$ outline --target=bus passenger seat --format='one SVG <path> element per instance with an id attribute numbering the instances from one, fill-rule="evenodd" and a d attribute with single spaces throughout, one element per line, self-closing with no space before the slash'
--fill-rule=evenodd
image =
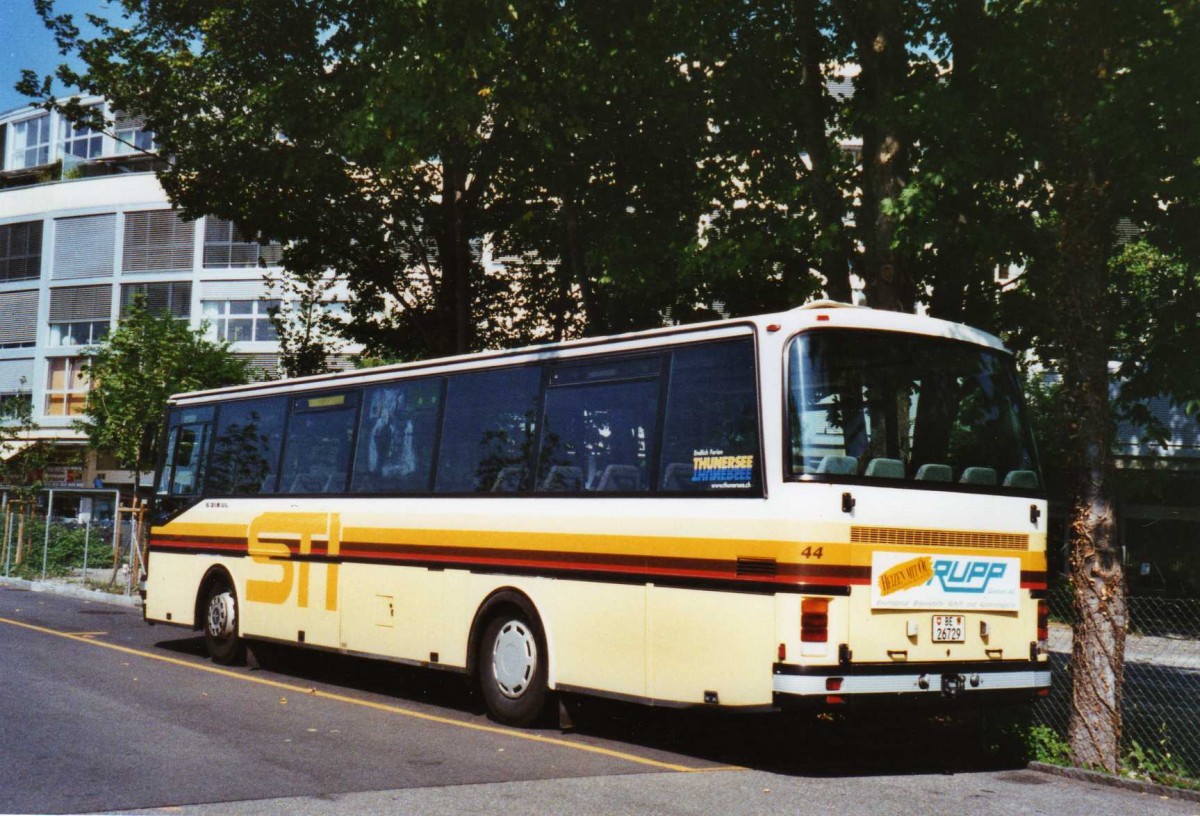
<path id="1" fill-rule="evenodd" d="M 822 459 L 816 470 L 817 474 L 849 475 L 857 475 L 858 465 L 858 459 L 852 456 L 826 455 Z"/>
<path id="2" fill-rule="evenodd" d="M 917 471 L 915 479 L 920 481 L 949 482 L 953 482 L 953 471 L 950 465 L 938 463 L 928 463 L 920 466 Z"/>
<path id="3" fill-rule="evenodd" d="M 670 463 L 664 469 L 661 489 L 666 492 L 684 492 L 692 489 L 693 465 L 685 463 Z"/>
<path id="4" fill-rule="evenodd" d="M 865 473 L 866 477 L 897 479 L 905 479 L 905 467 L 902 460 L 886 458 L 876 458 L 869 461 Z"/>
<path id="5" fill-rule="evenodd" d="M 993 468 L 987 467 L 968 467 L 963 470 L 962 476 L 959 481 L 964 484 L 983 485 L 997 485 L 998 477 L 997 471 Z"/>
<path id="6" fill-rule="evenodd" d="M 1006 487 L 1021 489 L 1035 490 L 1039 488 L 1039 481 L 1037 473 L 1031 470 L 1013 470 L 1008 473 L 1005 478 L 1003 484 Z"/>
<path id="7" fill-rule="evenodd" d="M 550 467 L 546 477 L 541 486 L 541 492 L 578 492 L 582 490 L 583 484 L 583 476 L 581 468 L 574 466 L 556 465 Z"/>
<path id="8" fill-rule="evenodd" d="M 491 488 L 491 492 L 517 492 L 520 490 L 524 469 L 522 465 L 508 465 L 499 470 Z"/>
<path id="9" fill-rule="evenodd" d="M 640 490 L 641 476 L 640 469 L 632 465 L 611 464 L 607 466 L 602 473 L 597 490 L 603 492 L 634 492 Z"/>

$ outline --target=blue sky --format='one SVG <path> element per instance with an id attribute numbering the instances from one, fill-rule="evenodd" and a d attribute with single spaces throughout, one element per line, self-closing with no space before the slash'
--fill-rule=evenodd
<path id="1" fill-rule="evenodd" d="M 51 34 L 44 26 L 34 9 L 33 0 L 0 0 L 0 113 L 27 104 L 29 100 L 14 90 L 13 85 L 19 80 L 21 68 L 30 68 L 42 75 L 50 73 L 65 60 L 58 52 Z M 55 12 L 74 14 L 77 24 L 85 24 L 84 13 L 89 12 L 103 16 L 115 16 L 110 9 L 110 4 L 104 0 L 55 0 Z"/>

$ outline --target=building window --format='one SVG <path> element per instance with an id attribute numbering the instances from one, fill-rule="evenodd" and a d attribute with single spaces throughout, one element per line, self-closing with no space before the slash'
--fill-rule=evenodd
<path id="1" fill-rule="evenodd" d="M 40 277 L 43 224 L 41 220 L 9 224 L 0 226 L 0 282 L 27 279 L 35 279 Z"/>
<path id="2" fill-rule="evenodd" d="M 162 283 L 126 284 L 121 287 L 121 296 L 120 317 L 124 320 L 135 297 L 141 295 L 144 299 L 145 308 L 153 313 L 165 311 L 175 318 L 188 319 L 191 314 L 191 282 L 164 282 Z"/>
<path id="3" fill-rule="evenodd" d="M 108 333 L 110 326 L 108 319 L 95 321 L 79 321 L 50 323 L 50 346 L 83 346 L 99 343 Z"/>
<path id="4" fill-rule="evenodd" d="M 194 223 L 181 220 L 174 210 L 130 211 L 125 214 L 124 244 L 122 270 L 126 272 L 190 272 L 193 266 Z"/>
<path id="5" fill-rule="evenodd" d="M 83 370 L 84 362 L 82 358 L 49 358 L 46 393 L 46 408 L 45 412 L 47 416 L 76 416 L 84 413 L 88 383 Z"/>
<path id="6" fill-rule="evenodd" d="M 4 393 L 0 392 L 0 423 L 18 418 L 26 410 L 32 407 L 32 395 L 28 392 L 10 392 Z"/>
<path id="7" fill-rule="evenodd" d="M 61 129 L 62 151 L 64 157 L 74 157 L 80 159 L 88 159 L 97 158 L 102 155 L 103 137 L 102 133 L 84 125 L 76 125 L 64 116 L 61 120 Z"/>
<path id="8" fill-rule="evenodd" d="M 278 265 L 282 252 L 282 246 L 276 243 L 262 244 L 256 241 L 247 239 L 232 221 L 209 216 L 205 220 L 204 257 L 203 262 L 204 268 L 243 268 L 259 266 L 261 261 L 263 265 L 271 266 Z"/>
<path id="9" fill-rule="evenodd" d="M 153 151 L 156 147 L 153 133 L 145 129 L 145 123 L 143 118 L 139 116 L 134 116 L 121 112 L 115 112 L 114 134 L 116 138 L 116 155 L 123 155 L 134 154 L 143 151 Z"/>
<path id="10" fill-rule="evenodd" d="M 202 316 L 209 324 L 209 338 L 231 342 L 254 341 L 276 341 L 278 337 L 274 326 L 270 319 L 271 312 L 279 308 L 280 300 L 223 300 L 223 301 L 202 301 Z"/>
<path id="11" fill-rule="evenodd" d="M 12 169 L 30 168 L 50 163 L 50 118 L 48 113 L 43 115 L 13 124 Z"/>

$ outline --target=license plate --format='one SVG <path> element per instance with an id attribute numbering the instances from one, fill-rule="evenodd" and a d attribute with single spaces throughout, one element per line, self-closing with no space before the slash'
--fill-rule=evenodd
<path id="1" fill-rule="evenodd" d="M 965 615 L 934 615 L 932 619 L 933 637 L 933 642 L 965 642 Z"/>

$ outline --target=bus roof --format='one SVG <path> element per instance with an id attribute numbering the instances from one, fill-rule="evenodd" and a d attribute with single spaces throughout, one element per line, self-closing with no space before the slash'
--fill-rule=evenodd
<path id="1" fill-rule="evenodd" d="M 757 334 L 761 332 L 780 333 L 787 337 L 806 328 L 832 327 L 898 332 L 948 338 L 1005 351 L 1002 342 L 993 335 L 964 325 L 925 316 L 874 309 L 820 299 L 785 312 L 666 327 L 627 333 L 500 350 L 494 350 L 370 368 L 176 394 L 170 398 L 170 404 L 211 402 L 231 395 L 250 396 L 305 391 L 324 386 L 367 384 L 392 379 L 396 373 L 442 373 L 486 367 L 499 361 L 512 364 L 577 357 L 599 348 L 617 351 L 634 351 L 640 348 L 652 348 L 674 341 L 693 342 Z"/>

